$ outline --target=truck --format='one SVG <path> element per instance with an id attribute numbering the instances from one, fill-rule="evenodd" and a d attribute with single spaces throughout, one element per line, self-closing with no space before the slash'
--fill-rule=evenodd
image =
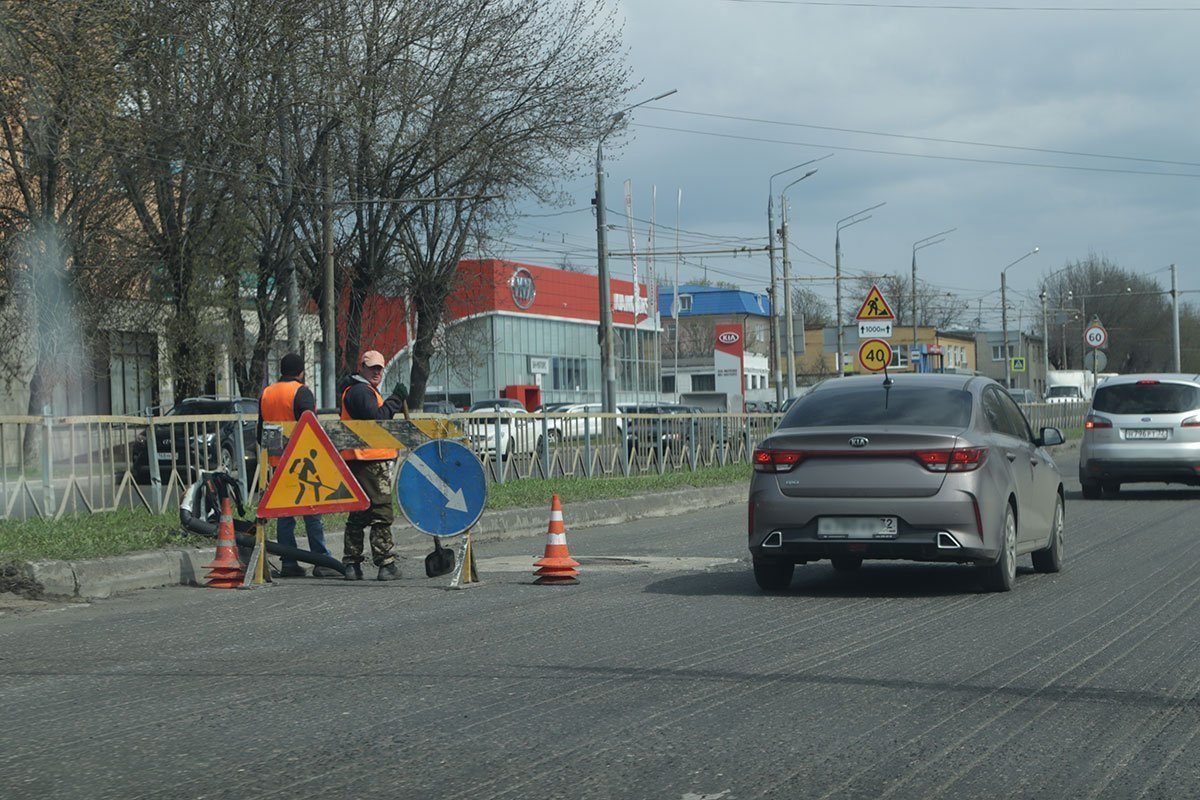
<path id="1" fill-rule="evenodd" d="M 1095 388 L 1095 384 L 1117 373 L 1094 373 L 1089 370 L 1048 370 L 1046 377 L 1046 401 L 1050 403 L 1090 402 Z"/>

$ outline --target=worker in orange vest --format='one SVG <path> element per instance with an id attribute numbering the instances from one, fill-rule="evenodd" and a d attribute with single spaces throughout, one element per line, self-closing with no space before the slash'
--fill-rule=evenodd
<path id="1" fill-rule="evenodd" d="M 300 354 L 288 353 L 279 361 L 280 379 L 263 389 L 259 404 L 259 421 L 258 432 L 261 443 L 262 423 L 297 421 L 305 410 L 316 413 L 316 403 L 313 393 L 304 383 L 304 362 Z M 314 553 L 332 556 L 326 544 L 322 516 L 313 514 L 303 517 L 309 549 Z M 277 521 L 276 534 L 278 543 L 293 548 L 297 547 L 295 533 L 296 521 L 294 517 L 280 517 Z M 280 577 L 305 577 L 306 571 L 295 559 L 283 557 Z M 330 567 L 318 565 L 313 568 L 313 577 L 341 577 L 341 573 Z M 278 467 L 279 456 L 269 456 L 269 463 L 272 468 Z"/>
<path id="2" fill-rule="evenodd" d="M 345 531 L 343 560 L 346 580 L 361 580 L 365 530 L 369 527 L 372 562 L 379 568 L 377 579 L 383 581 L 400 579 L 400 571 L 395 559 L 391 525 L 394 520 L 392 501 L 391 467 L 398 454 L 396 449 L 370 448 L 339 451 L 344 460 L 370 501 L 370 508 L 349 513 Z M 407 416 L 407 387 L 399 381 L 387 399 L 377 390 L 382 380 L 385 361 L 381 353 L 371 350 L 363 353 L 357 372 L 343 379 L 338 386 L 340 415 L 342 420 L 387 420 L 402 411 Z"/>

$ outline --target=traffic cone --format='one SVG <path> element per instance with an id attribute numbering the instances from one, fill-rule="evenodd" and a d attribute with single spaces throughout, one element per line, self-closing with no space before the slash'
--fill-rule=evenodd
<path id="1" fill-rule="evenodd" d="M 218 532 L 218 542 L 215 560 L 205 567 L 211 571 L 206 576 L 206 586 L 213 588 L 239 588 L 245 577 L 245 571 L 239 560 L 232 516 L 232 505 L 230 497 L 223 497 Z"/>
<path id="2" fill-rule="evenodd" d="M 534 572 L 539 577 L 533 582 L 537 585 L 559 585 L 578 584 L 577 576 L 579 563 L 570 557 L 566 543 L 562 509 L 558 495 L 554 495 L 552 501 L 547 542 L 543 557 L 534 564 L 541 568 Z"/>

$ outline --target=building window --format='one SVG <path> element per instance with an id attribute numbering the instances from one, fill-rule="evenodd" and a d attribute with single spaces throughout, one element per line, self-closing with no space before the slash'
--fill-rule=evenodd
<path id="1" fill-rule="evenodd" d="M 692 309 L 692 296 L 688 294 L 681 294 L 679 297 L 679 307 L 678 311 L 681 313 L 686 312 L 690 312 Z"/>
<path id="2" fill-rule="evenodd" d="M 893 368 L 905 367 L 909 364 L 908 353 L 908 346 L 898 345 L 893 348 L 891 362 L 889 366 Z"/>
<path id="3" fill-rule="evenodd" d="M 574 391 L 587 389 L 587 372 L 585 359 L 576 357 L 556 357 L 551 358 L 552 382 L 552 389 L 557 390 Z"/>
<path id="4" fill-rule="evenodd" d="M 715 391 L 715 374 L 711 373 L 705 374 L 693 374 L 691 381 L 693 391 Z"/>
<path id="5" fill-rule="evenodd" d="M 1001 345 L 994 345 L 992 348 L 992 361 L 997 362 L 1004 361 L 1003 346 Z M 1013 345 L 1009 344 L 1007 349 L 1010 358 L 1014 355 Z"/>

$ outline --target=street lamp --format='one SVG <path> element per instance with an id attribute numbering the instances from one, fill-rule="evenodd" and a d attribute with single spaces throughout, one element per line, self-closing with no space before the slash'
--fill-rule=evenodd
<path id="1" fill-rule="evenodd" d="M 944 242 L 944 237 L 958 229 L 953 228 L 948 230 L 937 233 L 914 242 L 912 247 L 911 282 L 912 346 L 910 353 L 910 364 L 913 364 L 913 355 L 916 351 L 918 343 L 917 298 L 917 272 L 916 251 Z"/>
<path id="2" fill-rule="evenodd" d="M 1006 273 L 1008 269 L 1027 258 L 1039 252 L 1039 248 L 1035 246 L 1032 250 L 1004 267 L 1001 271 L 1001 294 L 1002 316 L 1002 342 L 1001 349 L 1005 366 L 1005 389 L 1011 388 L 1010 362 L 1008 346 L 1007 308 L 1006 301 Z"/>
<path id="3" fill-rule="evenodd" d="M 778 302 L 777 273 L 775 255 L 775 246 L 776 236 L 773 213 L 773 179 L 780 176 L 829 157 L 833 154 L 828 154 L 820 158 L 808 160 L 772 174 L 769 179 L 768 210 L 768 250 L 770 270 L 770 289 L 771 321 L 770 338 L 774 368 L 773 373 L 777 407 L 782 407 L 783 395 L 780 346 L 778 332 Z"/>
<path id="4" fill-rule="evenodd" d="M 786 186 L 780 193 L 782 222 L 781 235 L 783 250 L 784 280 L 783 278 L 786 323 L 788 376 L 788 395 L 789 399 L 796 395 L 794 326 L 790 255 L 788 228 L 788 208 L 786 200 L 786 193 L 791 187 L 815 174 L 818 170 L 812 169 Z"/>
<path id="5" fill-rule="evenodd" d="M 835 360 L 839 376 L 844 374 L 844 365 L 842 361 L 844 350 L 844 330 L 842 314 L 842 289 L 840 231 L 853 225 L 871 218 L 869 212 L 886 205 L 886 201 L 846 216 L 837 222 L 835 236 L 835 284 L 837 339 L 837 352 Z"/>
<path id="6" fill-rule="evenodd" d="M 613 355 L 614 350 L 612 312 L 612 303 L 607 250 L 604 190 L 603 153 L 602 146 L 604 140 L 628 112 L 645 104 L 660 100 L 677 92 L 673 89 L 627 107 L 614 113 L 607 128 L 602 133 L 597 143 L 596 160 L 596 191 L 594 200 L 596 208 L 600 324 L 599 335 L 603 381 L 602 406 L 605 413 L 616 413 L 616 379 Z"/>

